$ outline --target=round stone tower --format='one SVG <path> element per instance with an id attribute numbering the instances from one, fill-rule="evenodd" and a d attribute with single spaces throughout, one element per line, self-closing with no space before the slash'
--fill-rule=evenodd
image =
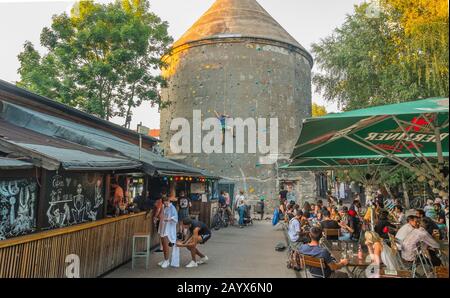
<path id="1" fill-rule="evenodd" d="M 168 64 L 162 73 L 168 81 L 168 86 L 162 92 L 163 101 L 170 102 L 169 107 L 161 111 L 161 137 L 167 157 L 179 160 L 184 163 L 205 169 L 224 178 L 235 182 L 235 192 L 242 188 L 253 199 L 265 198 L 269 201 L 277 199 L 279 180 L 296 181 L 297 191 L 302 193 L 302 199 L 307 199 L 312 195 L 314 184 L 313 176 L 295 173 L 292 178 L 278 172 L 278 166 L 285 163 L 289 157 L 299 136 L 302 120 L 311 116 L 311 71 L 313 60 L 310 54 L 290 35 L 254 0 L 217 0 L 209 10 L 174 44 L 171 53 L 162 59 Z M 278 119 L 278 151 L 276 156 L 258 152 L 248 153 L 248 139 L 246 139 L 245 153 L 198 153 L 193 149 L 202 139 L 193 135 L 193 125 L 194 111 L 200 111 L 202 119 L 215 117 L 215 111 L 233 118 L 254 119 L 257 124 L 259 119 L 266 119 L 267 127 L 257 127 L 257 135 L 266 134 L 268 145 L 273 127 L 269 127 L 270 119 Z M 170 147 L 170 141 L 177 132 L 170 129 L 172 121 L 177 118 L 183 118 L 189 120 L 191 132 L 191 153 L 174 154 Z"/>

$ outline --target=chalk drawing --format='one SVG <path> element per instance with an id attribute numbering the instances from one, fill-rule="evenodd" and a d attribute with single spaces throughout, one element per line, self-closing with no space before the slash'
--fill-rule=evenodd
<path id="1" fill-rule="evenodd" d="M 37 191 L 36 183 L 29 179 L 8 180 L 0 180 L 0 240 L 3 240 L 12 237 L 26 234 L 34 231 L 36 223 L 35 212 Z"/>
<path id="2" fill-rule="evenodd" d="M 46 214 L 49 228 L 59 228 L 71 225 L 97 220 L 99 212 L 104 203 L 103 177 L 101 175 L 85 174 L 68 174 L 63 176 L 56 174 L 51 178 L 50 187 L 51 185 L 49 204 Z"/>

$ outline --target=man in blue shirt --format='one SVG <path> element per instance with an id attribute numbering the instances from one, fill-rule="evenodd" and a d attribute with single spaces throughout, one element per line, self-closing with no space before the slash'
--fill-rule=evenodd
<path id="1" fill-rule="evenodd" d="M 225 195 L 225 191 L 221 191 L 221 194 L 220 194 L 218 202 L 219 202 L 219 206 L 223 208 L 225 208 L 227 206 L 226 201 Z"/>
<path id="2" fill-rule="evenodd" d="M 343 259 L 338 262 L 332 257 L 329 251 L 325 248 L 321 247 L 319 243 L 322 236 L 322 229 L 318 227 L 313 227 L 310 231 L 311 242 L 307 244 L 301 245 L 299 249 L 299 253 L 307 256 L 311 256 L 315 258 L 324 259 L 325 264 L 324 273 L 326 278 L 348 278 L 347 274 L 343 272 L 336 271 L 344 267 L 348 264 L 348 259 Z M 322 276 L 322 270 L 319 268 L 309 268 L 310 273 L 314 276 Z"/>

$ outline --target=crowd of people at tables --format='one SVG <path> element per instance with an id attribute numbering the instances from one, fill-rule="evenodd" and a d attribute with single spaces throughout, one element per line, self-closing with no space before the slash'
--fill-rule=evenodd
<path id="1" fill-rule="evenodd" d="M 448 239 L 448 199 L 437 198 L 433 200 L 429 200 L 423 209 L 416 209 L 415 214 L 405 215 L 405 208 L 399 199 L 386 199 L 379 191 L 374 198 L 366 203 L 366 208 L 362 208 L 358 194 L 349 206 L 342 201 L 335 198 L 328 192 L 326 204 L 321 199 L 312 204 L 307 202 L 301 207 L 294 202 L 288 202 L 286 198 L 280 196 L 279 214 L 287 225 L 289 238 L 299 254 L 310 256 L 324 260 L 326 264 L 325 277 L 330 278 L 345 278 L 347 274 L 338 270 L 347 265 L 349 261 L 348 259 L 337 260 L 333 258 L 329 249 L 320 244 L 322 240 L 353 242 L 360 244 L 360 249 L 367 251 L 371 258 L 371 262 L 385 267 L 390 270 L 400 270 L 402 265 L 412 265 L 417 257 L 417 248 L 420 244 L 428 253 L 428 261 L 434 266 L 443 266 L 442 262 L 438 255 L 438 251 L 441 247 L 439 240 Z M 392 248 L 393 240 L 401 259 L 401 265 L 395 255 Z M 323 233 L 329 230 L 338 230 L 339 234 L 330 236 Z M 317 268 L 310 268 L 311 273 L 321 270 Z M 387 208 L 388 205 L 395 208 Z M 320 272 L 316 272 L 318 276 Z"/>

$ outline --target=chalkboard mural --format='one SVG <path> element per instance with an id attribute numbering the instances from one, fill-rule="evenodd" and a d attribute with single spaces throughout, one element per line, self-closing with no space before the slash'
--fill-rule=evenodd
<path id="1" fill-rule="evenodd" d="M 46 208 L 46 228 L 58 228 L 95 220 L 102 218 L 103 214 L 104 194 L 104 177 L 100 174 L 78 174 L 66 173 L 62 174 L 54 173 L 48 180 L 47 187 L 49 194 L 48 206 Z"/>
<path id="2" fill-rule="evenodd" d="M 35 213 L 37 194 L 37 185 L 34 179 L 14 179 L 0 178 L 0 240 L 4 240 L 11 237 L 27 234 L 33 232 L 36 227 L 36 211 Z"/>

